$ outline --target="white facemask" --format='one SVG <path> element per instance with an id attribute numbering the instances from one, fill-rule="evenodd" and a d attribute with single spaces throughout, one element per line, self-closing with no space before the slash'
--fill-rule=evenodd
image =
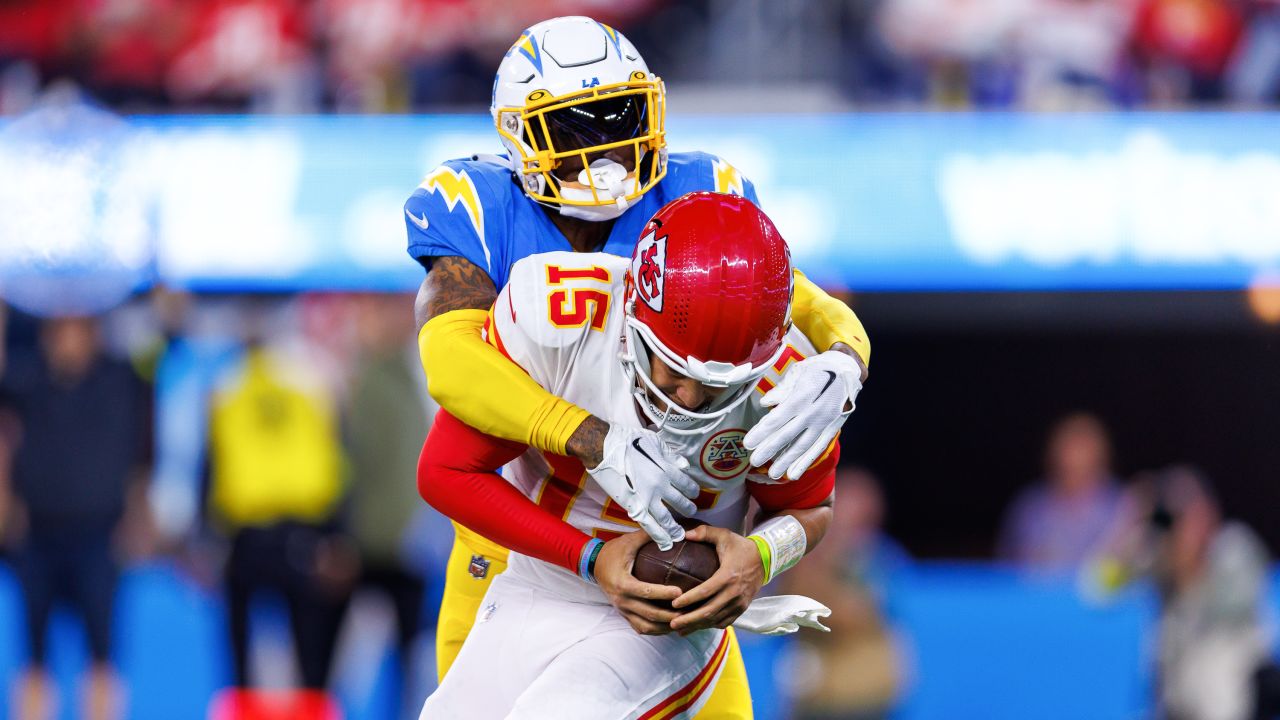
<path id="1" fill-rule="evenodd" d="M 597 197 L 614 200 L 613 204 L 587 206 L 560 204 L 560 212 L 563 216 L 592 221 L 605 221 L 615 219 L 628 209 L 630 205 L 626 198 L 637 190 L 635 173 L 628 173 L 623 165 L 606 158 L 599 158 L 579 173 L 578 182 L 582 187 L 561 186 L 560 193 L 565 200 L 594 201 Z"/>

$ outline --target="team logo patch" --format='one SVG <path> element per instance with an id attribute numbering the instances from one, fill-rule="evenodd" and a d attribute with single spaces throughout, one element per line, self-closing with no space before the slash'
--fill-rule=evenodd
<path id="1" fill-rule="evenodd" d="M 665 280 L 665 264 L 666 236 L 658 238 L 655 229 L 639 241 L 633 264 L 633 275 L 637 294 L 644 303 L 656 312 L 663 312 L 663 292 Z"/>
<path id="2" fill-rule="evenodd" d="M 727 429 L 714 434 L 703 446 L 700 457 L 701 468 L 708 475 L 716 479 L 725 480 L 731 479 L 746 471 L 749 465 L 749 453 L 743 445 L 745 433 L 742 429 Z"/>
<path id="3" fill-rule="evenodd" d="M 448 166 L 440 166 L 427 176 L 419 187 L 429 192 L 441 194 L 446 204 L 448 211 L 452 212 L 461 204 L 484 249 L 487 263 L 489 260 L 489 253 L 484 234 L 484 211 L 477 190 L 471 178 L 465 171 L 455 170 Z"/>
<path id="4" fill-rule="evenodd" d="M 745 197 L 745 188 L 741 173 L 731 165 L 723 160 L 717 159 L 713 161 L 713 170 L 715 189 L 716 193 L 731 194 Z"/>
<path id="5" fill-rule="evenodd" d="M 486 578 L 491 562 L 482 556 L 477 554 L 473 554 L 470 560 L 468 571 L 471 576 L 476 579 L 481 579 Z"/>

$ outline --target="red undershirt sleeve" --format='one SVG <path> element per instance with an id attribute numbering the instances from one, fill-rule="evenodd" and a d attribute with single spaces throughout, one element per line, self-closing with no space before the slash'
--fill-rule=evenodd
<path id="1" fill-rule="evenodd" d="M 469 529 L 509 549 L 565 568 L 576 574 L 582 550 L 590 537 L 568 523 L 542 509 L 497 473 L 498 469 L 526 451 L 527 445 L 489 436 L 465 424 L 442 409 L 437 416 L 420 455 L 417 478 L 420 495 L 428 504 Z"/>
<path id="2" fill-rule="evenodd" d="M 747 491 L 767 514 L 790 509 L 806 509 L 821 505 L 833 492 L 836 468 L 838 463 L 840 452 L 838 437 L 825 454 L 800 478 L 794 481 L 768 484 L 747 481 Z"/>

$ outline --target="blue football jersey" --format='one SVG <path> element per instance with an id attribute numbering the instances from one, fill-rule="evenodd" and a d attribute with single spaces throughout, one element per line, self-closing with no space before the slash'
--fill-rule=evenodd
<path id="1" fill-rule="evenodd" d="M 447 161 L 429 174 L 404 204 L 409 255 L 429 267 L 431 257 L 462 256 L 487 272 L 498 290 L 506 286 L 511 266 L 520 259 L 538 253 L 574 250 L 542 207 L 528 198 L 512 177 L 511 168 L 494 160 L 474 158 Z M 754 186 L 727 162 L 705 152 L 670 153 L 665 177 L 615 220 L 602 252 L 629 257 L 647 221 L 668 202 L 694 191 L 712 191 L 738 194 L 758 203 Z"/>

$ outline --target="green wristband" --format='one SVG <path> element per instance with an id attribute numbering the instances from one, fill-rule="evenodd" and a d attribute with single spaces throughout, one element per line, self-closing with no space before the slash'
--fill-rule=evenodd
<path id="1" fill-rule="evenodd" d="M 766 540 L 759 536 L 755 535 L 751 535 L 747 537 L 756 544 L 763 564 L 765 581 L 766 585 L 771 580 L 770 573 L 772 565 L 772 551 L 770 546 Z"/>

